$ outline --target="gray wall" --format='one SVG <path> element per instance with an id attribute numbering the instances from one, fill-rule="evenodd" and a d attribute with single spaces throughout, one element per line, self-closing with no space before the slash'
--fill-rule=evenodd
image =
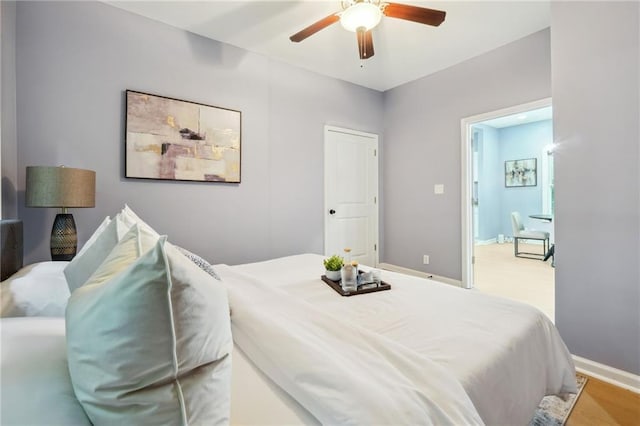
<path id="1" fill-rule="evenodd" d="M 382 132 L 382 93 L 302 70 L 99 3 L 77 2 L 19 2 L 17 6 L 17 56 L 19 215 L 25 222 L 25 263 L 49 259 L 49 235 L 55 209 L 24 208 L 24 167 L 31 165 L 61 165 L 91 169 L 97 172 L 96 208 L 72 210 L 82 243 L 106 215 L 114 215 L 126 202 L 159 232 L 213 262 L 233 263 L 255 261 L 286 254 L 323 251 L 323 124 L 331 124 L 376 133 Z M 242 183 L 238 185 L 131 180 L 123 178 L 124 89 L 131 89 L 230 108 L 242 111 Z"/>
<path id="2" fill-rule="evenodd" d="M 384 135 L 385 142 L 384 169 L 384 261 L 416 270 L 422 270 L 456 279 L 461 279 L 461 180 L 461 119 L 478 114 L 549 97 L 551 92 L 550 36 L 547 29 L 450 68 L 385 92 L 384 115 L 385 122 Z M 434 195 L 433 184 L 445 184 L 445 194 Z M 422 254 L 430 255 L 430 265 L 422 265 Z"/>
<path id="3" fill-rule="evenodd" d="M 552 38 L 554 138 L 559 145 L 555 156 L 556 212 L 556 323 L 571 352 L 577 355 L 640 375 L 640 177 L 639 173 L 640 107 L 639 67 L 640 37 L 639 31 L 640 3 L 636 2 L 552 2 Z"/>
<path id="4" fill-rule="evenodd" d="M 0 1 L 0 39 L 1 43 L 0 50 L 1 68 L 0 73 L 1 79 L 0 94 L 1 102 L 0 111 L 1 121 L 0 126 L 1 132 L 0 137 L 1 179 L 0 183 L 1 201 L 1 218 L 18 218 L 17 196 L 18 164 L 16 129 L 16 73 L 15 62 L 16 58 L 15 47 L 16 30 L 15 26 L 16 8 L 16 2 Z"/>

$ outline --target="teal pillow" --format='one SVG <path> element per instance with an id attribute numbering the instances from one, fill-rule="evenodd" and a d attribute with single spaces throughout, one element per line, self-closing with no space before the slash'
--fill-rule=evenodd
<path id="1" fill-rule="evenodd" d="M 159 424 L 176 425 L 199 424 L 220 425 L 229 423 L 232 338 L 226 290 L 223 285 L 199 268 L 162 237 L 153 248 L 106 281 L 89 282 L 72 293 L 66 310 L 66 329 L 69 370 L 76 396 L 93 424 Z"/>

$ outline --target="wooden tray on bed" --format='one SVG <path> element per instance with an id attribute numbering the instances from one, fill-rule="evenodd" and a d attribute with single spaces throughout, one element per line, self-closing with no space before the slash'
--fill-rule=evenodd
<path id="1" fill-rule="evenodd" d="M 373 283 L 366 284 L 362 284 L 358 286 L 358 290 L 349 292 L 344 291 L 341 286 L 340 281 L 334 281 L 327 278 L 326 275 L 322 275 L 321 279 L 338 293 L 342 296 L 350 296 L 382 291 L 391 289 L 391 285 L 382 280 L 377 287 L 370 287 Z"/>

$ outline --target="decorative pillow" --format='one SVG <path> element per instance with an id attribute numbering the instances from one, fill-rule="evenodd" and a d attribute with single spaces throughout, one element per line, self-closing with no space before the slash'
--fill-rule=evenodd
<path id="1" fill-rule="evenodd" d="M 122 271 L 128 266 L 153 247 L 157 242 L 160 237 L 147 229 L 140 229 L 139 224 L 134 224 L 113 249 L 102 263 L 87 280 L 87 284 L 101 284 Z"/>
<path id="2" fill-rule="evenodd" d="M 70 292 L 71 292 L 83 285 L 90 276 L 104 260 L 129 228 L 118 215 L 112 220 L 96 238 L 92 244 L 88 246 L 84 252 L 75 256 L 65 269 L 64 272 Z"/>
<path id="3" fill-rule="evenodd" d="M 69 265 L 65 270 L 65 275 L 71 292 L 84 284 L 90 276 L 105 259 L 106 257 L 128 230 L 135 224 L 147 235 L 153 236 L 154 242 L 159 236 L 156 231 L 140 218 L 126 205 L 119 214 L 105 226 L 103 231 L 95 238 L 91 245 L 86 244 L 87 248 L 85 251 L 76 255 Z"/>
<path id="4" fill-rule="evenodd" d="M 64 317 L 69 294 L 69 290 L 63 271 L 69 262 L 61 261 L 49 261 L 27 265 L 0 284 L 0 317 L 39 316 Z"/>
<path id="5" fill-rule="evenodd" d="M 188 250 L 183 248 L 179 246 L 175 246 L 179 251 L 199 267 L 210 275 L 220 281 L 220 278 L 215 271 L 212 265 L 204 259 Z"/>
<path id="6" fill-rule="evenodd" d="M 118 274 L 100 284 L 89 283 L 72 293 L 67 309 L 66 328 L 69 369 L 76 396 L 93 424 L 228 424 L 229 417 L 232 340 L 227 297 L 223 285 L 195 265 L 162 237 L 154 247 Z"/>
<path id="7" fill-rule="evenodd" d="M 85 252 L 95 241 L 99 236 L 105 229 L 109 224 L 111 220 L 109 216 L 107 216 L 94 232 L 92 235 L 77 253 L 76 256 L 78 256 Z"/>
<path id="8" fill-rule="evenodd" d="M 150 226 L 144 221 L 143 221 L 126 203 L 124 207 L 119 214 L 121 218 L 128 227 L 132 226 L 134 224 L 138 224 L 141 229 L 145 229 L 150 231 L 155 232 L 151 226 Z"/>

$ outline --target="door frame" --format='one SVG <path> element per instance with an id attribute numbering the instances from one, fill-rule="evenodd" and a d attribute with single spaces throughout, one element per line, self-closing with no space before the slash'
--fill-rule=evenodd
<path id="1" fill-rule="evenodd" d="M 380 250 L 379 237 L 379 214 L 380 208 L 379 185 L 380 152 L 379 145 L 379 135 L 377 134 L 329 125 L 324 125 L 324 163 L 323 167 L 324 173 L 323 183 L 324 189 L 324 198 L 323 203 L 324 209 L 323 213 L 324 219 L 324 228 L 323 251 L 325 255 L 330 255 L 330 253 L 326 253 L 328 236 L 328 222 L 330 217 L 328 213 L 330 207 L 327 202 L 328 195 L 327 180 L 327 140 L 330 132 L 334 132 L 343 133 L 371 138 L 375 144 L 377 164 L 375 171 L 375 194 L 374 224 L 373 228 L 374 232 L 373 238 L 376 249 L 374 251 L 374 265 L 367 265 L 373 267 L 377 267 L 379 263 L 379 254 Z"/>
<path id="2" fill-rule="evenodd" d="M 552 97 L 547 97 L 539 100 L 476 115 L 461 119 L 461 255 L 462 287 L 468 289 L 473 288 L 473 249 L 474 245 L 473 222 L 473 205 L 472 201 L 473 193 L 473 168 L 471 130 L 472 125 L 488 120 L 514 114 L 545 107 L 552 105 Z"/>

